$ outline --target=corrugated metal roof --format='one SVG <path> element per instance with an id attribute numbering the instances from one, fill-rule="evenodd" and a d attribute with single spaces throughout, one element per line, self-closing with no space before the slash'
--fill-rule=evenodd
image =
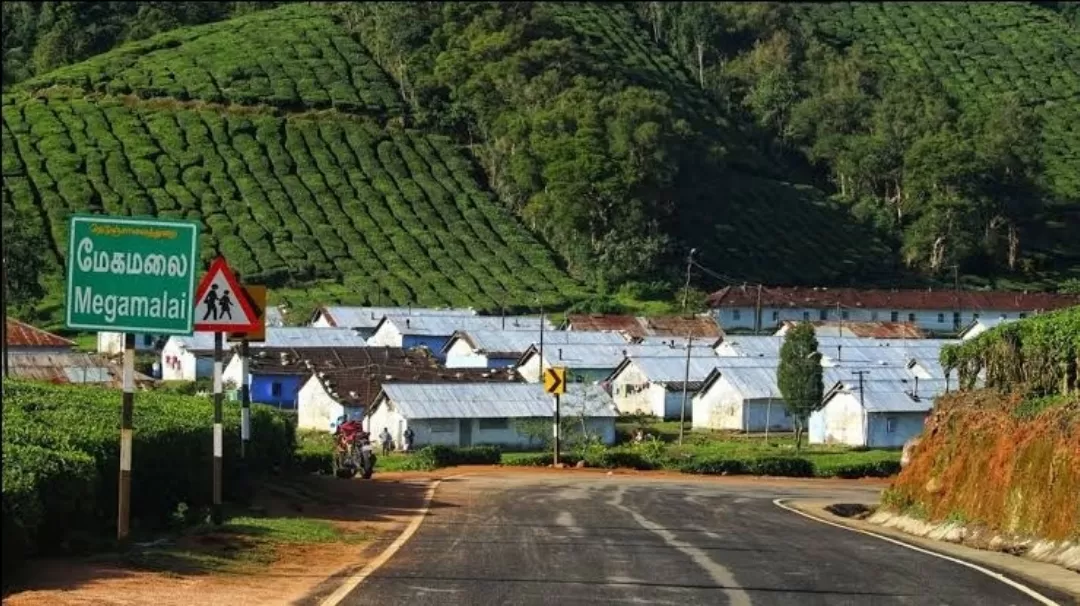
<path id="1" fill-rule="evenodd" d="M 641 370 L 649 382 L 662 384 L 677 383 L 681 386 L 687 374 L 687 370 L 689 365 L 689 382 L 698 383 L 703 382 L 716 365 L 717 357 L 690 357 L 688 366 L 685 352 L 683 357 L 661 357 L 641 356 L 631 356 L 632 364 Z"/>
<path id="2" fill-rule="evenodd" d="M 540 321 L 539 316 L 509 316 L 504 318 L 493 316 L 443 316 L 429 315 L 425 316 L 387 315 L 384 322 L 392 323 L 402 335 L 421 336 L 449 337 L 459 330 L 474 330 L 539 331 Z M 544 318 L 545 330 L 555 330 L 549 319 Z"/>
<path id="3" fill-rule="evenodd" d="M 863 391 L 862 398 L 867 412 L 916 412 L 927 411 L 932 408 L 934 398 L 946 392 L 946 381 L 920 380 L 916 383 L 913 377 L 909 380 L 896 380 L 864 381 L 862 387 Z M 836 393 L 848 393 L 859 399 L 859 381 L 844 380 L 842 391 Z"/>
<path id="4" fill-rule="evenodd" d="M 769 368 L 775 370 L 779 364 L 779 358 L 761 357 L 741 357 L 719 356 L 714 360 L 715 366 L 720 369 L 729 368 Z"/>
<path id="5" fill-rule="evenodd" d="M 817 336 L 829 336 L 845 338 L 878 338 L 921 339 L 926 337 L 926 333 L 916 323 L 890 322 L 864 322 L 832 320 L 828 321 L 812 321 Z M 795 321 L 786 320 L 776 334 L 781 335 L 799 323 Z"/>
<path id="6" fill-rule="evenodd" d="M 636 338 L 651 336 L 671 336 L 684 338 L 690 333 L 696 338 L 715 340 L 723 334 L 719 326 L 711 315 L 683 316 L 641 316 L 590 314 L 572 314 L 567 316 L 567 323 L 573 331 L 619 331 Z"/>
<path id="7" fill-rule="evenodd" d="M 1000 291 L 906 290 L 864 290 L 844 288 L 766 287 L 759 293 L 756 288 L 728 286 L 712 294 L 708 300 L 712 307 L 752 307 L 759 303 L 764 308 L 795 308 L 834 309 L 837 305 L 850 308 L 908 310 L 949 310 L 953 309 L 1005 311 L 1023 311 L 1052 310 L 1080 304 L 1080 295 L 1045 293 L 1024 293 Z"/>
<path id="8" fill-rule="evenodd" d="M 564 366 L 571 369 L 615 369 L 626 357 L 643 356 L 665 358 L 685 359 L 687 350 L 661 345 L 600 344 L 570 344 L 566 345 L 550 344 L 545 340 L 544 356 L 548 365 L 557 366 Z M 695 346 L 691 352 L 692 357 L 705 358 L 712 360 L 716 358 L 715 353 L 711 348 L 703 345 L 701 348 Z"/>
<path id="9" fill-rule="evenodd" d="M 537 384 L 507 383 L 386 383 L 381 391 L 404 417 L 411 419 L 500 418 L 526 418 L 553 416 L 553 399 Z M 611 397 L 598 385 L 570 384 L 559 402 L 563 415 L 578 415 L 584 409 L 587 417 L 615 417 L 617 413 Z"/>
<path id="10" fill-rule="evenodd" d="M 279 327 L 284 326 L 284 317 L 280 309 L 274 306 L 268 306 L 265 311 L 265 326 L 270 327 Z"/>
<path id="11" fill-rule="evenodd" d="M 73 341 L 48 332 L 12 318 L 6 318 L 6 339 L 8 347 L 19 348 L 69 348 L 75 345 Z"/>
<path id="12" fill-rule="evenodd" d="M 538 345 L 540 341 L 540 330 L 512 330 L 468 329 L 457 332 L 451 342 L 447 342 L 447 350 L 457 338 L 464 338 L 473 345 L 474 351 L 486 353 L 503 353 L 521 355 L 533 345 Z M 545 347 L 573 344 L 602 344 L 627 346 L 625 338 L 618 333 L 596 332 L 544 331 L 544 339 Z"/>
<path id="13" fill-rule="evenodd" d="M 214 339 L 213 333 L 203 332 L 197 332 L 187 336 L 172 336 L 168 339 L 178 344 L 186 350 L 194 352 L 213 351 Z M 223 343 L 223 347 L 228 348 L 228 345 Z"/>
<path id="14" fill-rule="evenodd" d="M 846 364 L 840 366 L 823 369 L 823 381 L 826 391 L 839 382 L 847 384 L 853 381 L 857 382 L 858 376 L 851 374 L 855 371 L 866 370 L 867 374 L 863 375 L 865 382 L 890 381 L 904 381 L 913 380 L 915 375 L 911 371 L 904 367 L 889 366 L 885 367 L 871 367 L 855 364 Z"/>
<path id="15" fill-rule="evenodd" d="M 122 387 L 122 369 L 120 365 L 103 355 L 71 352 L 54 354 L 14 354 L 9 357 L 9 370 L 12 377 L 58 383 L 101 383 L 117 388 Z M 136 373 L 136 382 L 148 382 L 154 379 L 140 373 Z"/>
<path id="16" fill-rule="evenodd" d="M 865 338 L 831 337 L 817 337 L 820 352 L 825 356 L 835 358 L 837 354 L 837 346 L 842 346 L 841 355 L 846 359 L 848 351 L 865 350 L 861 355 L 870 357 L 870 351 L 883 350 L 880 355 L 895 359 L 893 352 L 906 352 L 911 355 L 927 355 L 931 352 L 938 352 L 944 344 L 959 343 L 959 340 L 945 339 L 887 339 Z M 779 357 L 779 352 L 785 338 L 780 336 L 735 336 L 726 338 L 716 349 L 722 355 L 729 355 L 733 352 L 740 356 L 754 356 Z"/>
<path id="17" fill-rule="evenodd" d="M 471 309 L 439 308 L 378 307 L 348 306 L 323 306 L 320 311 L 327 317 L 332 326 L 348 328 L 374 328 L 385 316 L 425 316 L 429 315 L 448 316 L 476 316 L 477 312 Z"/>
<path id="18" fill-rule="evenodd" d="M 336 400 L 351 406 L 367 406 L 371 405 L 383 386 L 394 383 L 412 384 L 416 383 L 433 384 L 470 383 L 521 383 L 522 379 L 517 373 L 509 369 L 457 369 L 409 367 L 396 362 L 383 365 L 323 371 L 313 375 Z"/>
<path id="19" fill-rule="evenodd" d="M 763 368 L 727 368 L 720 371 L 721 375 L 720 380 L 728 382 L 732 387 L 746 399 L 765 399 L 769 398 L 782 399 L 782 395 L 779 391 L 775 369 Z"/>
<path id="20" fill-rule="evenodd" d="M 277 348 L 350 347 L 366 347 L 367 343 L 365 338 L 359 335 L 351 328 L 276 327 L 267 327 L 265 333 L 265 341 L 261 343 L 251 343 L 250 348 L 255 349 L 270 347 Z"/>

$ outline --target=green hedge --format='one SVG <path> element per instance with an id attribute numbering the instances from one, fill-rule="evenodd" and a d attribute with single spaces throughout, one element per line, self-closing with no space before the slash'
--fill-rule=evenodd
<path id="1" fill-rule="evenodd" d="M 432 445 L 419 449 L 412 458 L 412 464 L 407 467 L 411 469 L 433 469 L 461 465 L 498 465 L 501 461 L 502 452 L 500 447 L 496 446 L 453 447 L 438 445 Z"/>
<path id="2" fill-rule="evenodd" d="M 5 570 L 28 555 L 64 551 L 83 533 L 103 538 L 115 534 L 119 461 L 120 391 L 94 387 L 53 385 L 5 380 L 3 408 L 3 545 Z M 135 397 L 131 505 L 133 530 L 156 528 L 170 523 L 181 502 L 192 512 L 204 511 L 212 502 L 212 407 L 208 399 L 140 391 Z M 293 420 L 269 407 L 252 406 L 252 439 L 246 460 L 240 460 L 240 406 L 230 403 L 225 406 L 224 491 L 227 501 L 246 501 L 251 495 L 250 479 L 292 464 L 296 441 Z"/>

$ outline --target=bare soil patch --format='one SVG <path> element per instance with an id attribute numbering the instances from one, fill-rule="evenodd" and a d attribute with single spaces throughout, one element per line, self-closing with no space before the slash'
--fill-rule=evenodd
<path id="1" fill-rule="evenodd" d="M 98 554 L 88 557 L 46 559 L 30 562 L 24 579 L 2 601 L 12 605 L 154 604 L 160 606 L 281 604 L 313 601 L 314 597 L 332 592 L 338 580 L 360 567 L 392 541 L 422 507 L 428 483 L 424 478 L 377 477 L 368 481 L 305 476 L 264 484 L 250 509 L 231 512 L 235 516 L 220 529 L 202 527 L 152 542 L 134 545 L 126 552 Z"/>

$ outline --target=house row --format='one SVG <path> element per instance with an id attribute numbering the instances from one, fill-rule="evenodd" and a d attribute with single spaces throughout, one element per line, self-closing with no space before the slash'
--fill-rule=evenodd
<path id="1" fill-rule="evenodd" d="M 707 299 L 716 320 L 725 330 L 742 329 L 759 331 L 778 328 L 786 321 L 905 322 L 931 332 L 958 333 L 963 327 L 981 319 L 1021 319 L 1027 316 L 1080 304 L 1080 295 L 948 290 L 865 290 L 845 288 L 759 287 L 760 286 L 727 286 L 713 294 Z"/>
<path id="2" fill-rule="evenodd" d="M 123 379 L 122 366 L 119 361 L 104 355 L 78 352 L 73 341 L 9 317 L 5 322 L 5 335 L 6 355 L 2 356 L 4 376 L 15 378 L 50 382 L 56 384 L 85 384 L 121 388 Z M 142 387 L 153 383 L 153 378 L 135 372 L 136 386 Z"/>

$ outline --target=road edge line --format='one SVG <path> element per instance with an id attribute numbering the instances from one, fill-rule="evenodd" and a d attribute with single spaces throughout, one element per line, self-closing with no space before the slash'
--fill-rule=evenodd
<path id="1" fill-rule="evenodd" d="M 461 476 L 449 476 L 445 478 L 435 479 L 427 489 L 422 507 L 402 533 L 385 549 L 359 571 L 345 580 L 335 591 L 320 602 L 320 606 L 336 606 L 343 600 L 365 580 L 394 556 L 416 532 L 427 515 L 436 490 L 443 480 Z"/>
<path id="2" fill-rule="evenodd" d="M 805 512 L 784 503 L 790 499 L 777 498 L 773 500 L 773 504 L 785 510 L 818 522 L 877 538 L 909 549 L 958 564 L 967 567 L 1008 585 L 1047 606 L 1062 606 L 1044 595 L 1004 575 L 979 565 L 957 558 L 904 542 L 881 534 L 828 520 Z"/>

